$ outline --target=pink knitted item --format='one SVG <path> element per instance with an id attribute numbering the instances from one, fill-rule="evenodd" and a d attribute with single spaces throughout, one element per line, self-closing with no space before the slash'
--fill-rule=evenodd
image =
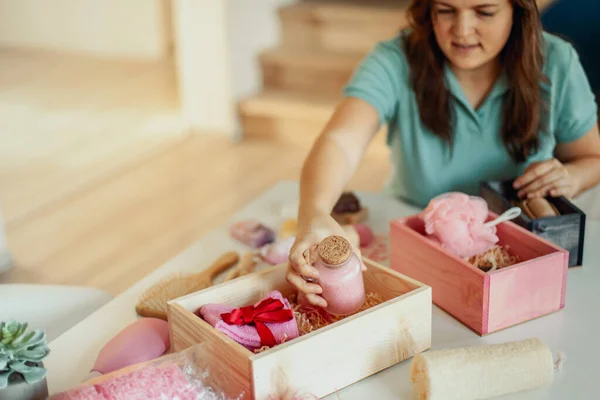
<path id="1" fill-rule="evenodd" d="M 196 310 L 196 314 L 202 318 L 211 325 L 251 351 L 261 348 L 261 340 L 255 325 L 230 325 L 223 321 L 221 315 L 233 311 L 235 307 L 219 304 L 207 304 Z M 298 337 L 299 333 L 296 320 L 294 319 L 283 323 L 264 323 L 273 334 L 277 343 L 291 340 Z M 284 305 L 284 309 L 291 309 L 289 302 L 277 291 L 273 291 L 267 297 L 280 300 Z"/>

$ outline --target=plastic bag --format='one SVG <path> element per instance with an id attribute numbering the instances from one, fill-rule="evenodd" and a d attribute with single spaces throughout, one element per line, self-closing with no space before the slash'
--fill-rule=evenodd
<path id="1" fill-rule="evenodd" d="M 92 379 L 68 391 L 52 395 L 49 400 L 115 400 L 119 399 L 136 400 L 239 400 L 246 398 L 246 393 L 231 393 L 235 390 L 228 383 L 227 372 L 217 369 L 211 361 L 214 353 L 209 351 L 205 344 L 200 344 L 180 352 L 167 355 L 151 361 L 127 367 L 109 374 Z"/>

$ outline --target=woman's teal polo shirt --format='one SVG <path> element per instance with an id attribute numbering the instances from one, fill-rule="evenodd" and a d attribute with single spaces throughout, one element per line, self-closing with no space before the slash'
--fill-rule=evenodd
<path id="1" fill-rule="evenodd" d="M 509 179 L 519 176 L 530 163 L 551 158 L 556 144 L 576 140 L 590 131 L 597 122 L 598 112 L 593 93 L 575 50 L 569 43 L 551 34 L 544 33 L 544 47 L 545 63 L 543 72 L 550 80 L 550 85 L 542 84 L 549 102 L 548 133 L 540 133 L 540 149 L 523 164 L 514 164 L 502 143 L 500 133 L 502 122 L 502 105 L 507 89 L 506 77 L 502 75 L 482 105 L 476 110 L 470 105 L 452 71 L 447 66 L 445 72 L 446 84 L 452 95 L 452 106 L 455 112 L 454 133 L 454 148 L 451 155 L 448 145 L 425 128 L 421 122 L 415 95 L 409 81 L 409 66 L 401 43 L 402 35 L 378 44 L 356 69 L 352 78 L 344 90 L 345 95 L 362 99 L 373 105 L 379 114 L 381 123 L 388 125 L 388 144 L 391 151 L 392 173 L 385 187 L 386 192 L 423 207 L 436 195 L 450 191 L 458 191 L 478 195 L 480 181 Z"/>

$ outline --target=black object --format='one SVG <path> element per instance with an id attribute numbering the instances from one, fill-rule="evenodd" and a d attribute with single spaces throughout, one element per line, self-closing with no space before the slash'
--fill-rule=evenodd
<path id="1" fill-rule="evenodd" d="M 523 213 L 512 221 L 537 235 L 555 244 L 569 252 L 569 267 L 582 266 L 585 232 L 585 225 L 586 215 L 564 196 L 554 198 L 550 197 L 545 198 L 560 212 L 560 216 L 532 219 Z M 519 202 L 517 193 L 512 186 L 513 180 L 500 182 L 496 181 L 480 183 L 480 195 L 486 200 L 490 211 L 499 214 L 516 205 L 513 201 Z"/>
<path id="2" fill-rule="evenodd" d="M 359 199 L 351 192 L 344 192 L 340 197 L 334 207 L 332 211 L 338 214 L 347 213 L 355 213 L 360 211 L 361 207 Z"/>

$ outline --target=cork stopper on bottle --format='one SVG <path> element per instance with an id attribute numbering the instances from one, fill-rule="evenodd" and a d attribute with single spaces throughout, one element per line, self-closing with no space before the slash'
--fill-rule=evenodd
<path id="1" fill-rule="evenodd" d="M 351 254 L 351 246 L 347 239 L 340 236 L 334 235 L 322 240 L 318 247 L 319 256 L 325 264 L 336 265 L 341 264 L 348 260 Z"/>

